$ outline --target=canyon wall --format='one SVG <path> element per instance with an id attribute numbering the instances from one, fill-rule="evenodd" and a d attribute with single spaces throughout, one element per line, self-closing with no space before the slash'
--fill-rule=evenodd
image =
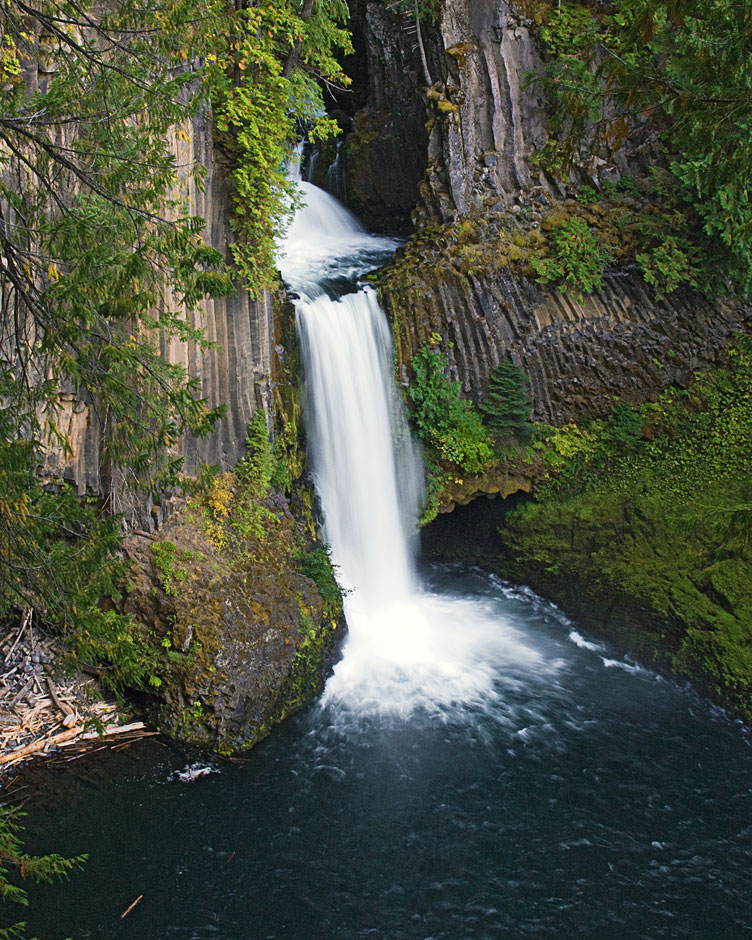
<path id="1" fill-rule="evenodd" d="M 186 433 L 175 456 L 182 456 L 189 473 L 201 463 L 219 464 L 224 470 L 234 465 L 243 453 L 248 425 L 255 407 L 270 404 L 274 346 L 274 317 L 272 296 L 266 292 L 255 301 L 241 285 L 230 296 L 204 300 L 194 312 L 182 308 L 182 316 L 194 326 L 202 328 L 213 347 L 203 349 L 195 342 L 183 342 L 171 337 L 157 336 L 161 354 L 170 362 L 182 365 L 197 383 L 199 397 L 205 398 L 210 409 L 224 403 L 227 413 L 210 437 L 198 440 Z M 229 245 L 231 241 L 229 166 L 218 143 L 208 102 L 188 122 L 167 132 L 167 143 L 174 156 L 179 178 L 173 194 L 178 203 L 188 202 L 192 213 L 207 221 L 201 237 L 230 261 Z M 133 511 L 142 494 L 128 494 L 127 482 L 116 471 L 111 477 L 101 454 L 103 432 L 100 415 L 81 390 L 63 389 L 55 422 L 70 443 L 69 454 L 52 444 L 44 468 L 48 478 L 73 482 L 81 493 L 108 497 L 114 511 Z M 20 78 L 30 92 L 44 91 L 59 66 L 37 18 L 29 22 L 35 55 L 24 60 Z M 22 190 L 30 183 L 22 154 L 5 153 L 2 166 L 3 178 L 10 188 Z M 57 131 L 63 137 L 56 144 L 74 146 L 76 126 Z M 162 299 L 165 309 L 181 311 L 180 300 L 168 294 Z M 205 168 L 205 176 L 197 178 L 191 173 L 197 166 Z"/>
<path id="2" fill-rule="evenodd" d="M 357 115 L 348 153 L 358 149 L 358 128 L 370 125 L 389 99 L 421 101 L 427 134 L 424 170 L 412 216 L 415 230 L 400 259 L 380 277 L 381 298 L 394 324 L 398 363 L 407 382 L 411 355 L 434 333 L 441 335 L 453 378 L 460 380 L 468 397 L 483 396 L 491 370 L 507 352 L 530 377 L 535 419 L 559 425 L 579 416 L 608 413 L 617 397 L 636 402 L 650 398 L 672 383 L 687 384 L 694 372 L 723 361 L 730 336 L 746 327 L 750 312 L 736 303 L 681 289 L 660 299 L 633 265 L 611 267 L 597 292 L 582 298 L 537 283 L 529 270 L 491 249 L 500 232 L 534 232 L 554 207 L 572 205 L 575 184 L 601 185 L 655 161 L 658 137 L 642 123 L 618 149 L 601 148 L 592 159 L 587 173 L 577 170 L 570 189 L 538 168 L 532 156 L 546 143 L 548 115 L 541 94 L 529 80 L 543 63 L 534 23 L 511 4 L 489 0 L 446 0 L 439 26 L 423 28 L 431 85 L 426 85 L 416 44 L 404 46 L 405 19 L 386 14 L 381 3 L 368 2 L 360 21 L 372 63 L 368 110 Z M 400 140 L 383 134 L 378 141 L 379 165 L 350 161 L 349 178 L 360 176 L 359 189 L 370 191 L 372 204 L 382 198 L 377 179 L 387 176 L 391 187 L 382 207 L 368 210 L 372 225 L 394 208 L 393 194 L 407 192 L 415 177 L 415 155 L 406 160 Z M 454 252 L 444 244 L 456 236 L 458 225 L 473 248 Z M 417 139 L 424 133 L 415 104 L 404 108 Z M 363 202 L 355 198 L 351 207 L 362 212 Z"/>
<path id="3" fill-rule="evenodd" d="M 268 406 L 271 399 L 271 375 L 274 353 L 274 298 L 267 292 L 254 301 L 242 286 L 227 296 L 202 301 L 195 310 L 182 313 L 192 326 L 202 328 L 212 347 L 203 349 L 194 341 L 184 342 L 172 337 L 158 336 L 161 354 L 171 362 L 181 364 L 198 384 L 199 396 L 206 399 L 209 407 L 225 404 L 227 411 L 212 435 L 200 439 L 186 433 L 175 456 L 183 456 L 186 472 L 192 472 L 200 463 L 218 464 L 223 470 L 233 466 L 243 453 L 248 425 L 254 409 L 259 405 Z M 139 519 L 139 524 L 150 528 L 164 516 L 165 498 L 161 506 L 143 505 L 144 495 L 130 490 L 125 479 L 117 470 L 110 476 L 101 455 L 102 431 L 100 415 L 89 402 L 71 391 L 61 394 L 57 425 L 70 441 L 70 454 L 55 448 L 49 452 L 44 470 L 47 476 L 73 482 L 80 492 L 108 498 L 113 510 Z M 230 227 L 228 167 L 214 140 L 211 112 L 205 107 L 184 127 L 173 128 L 168 137 L 178 165 L 185 175 L 180 192 L 188 197 L 196 214 L 206 220 L 202 238 L 229 260 Z M 187 174 L 198 163 L 207 169 L 203 187 Z M 174 307 L 179 302 L 167 295 L 163 302 Z"/>

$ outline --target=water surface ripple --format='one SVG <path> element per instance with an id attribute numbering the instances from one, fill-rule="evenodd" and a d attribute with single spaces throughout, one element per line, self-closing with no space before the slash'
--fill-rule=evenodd
<path id="1" fill-rule="evenodd" d="M 536 596 L 480 572 L 434 566 L 424 571 L 426 588 L 463 603 L 474 599 L 514 630 L 531 657 L 497 674 L 492 702 L 411 711 L 411 717 L 318 704 L 285 724 L 241 763 L 216 764 L 220 772 L 185 783 L 176 778 L 187 758 L 155 745 L 109 757 L 104 767 L 90 763 L 82 774 L 55 776 L 55 792 L 32 807 L 36 826 L 53 815 L 56 850 L 90 852 L 86 873 L 47 890 L 30 910 L 30 925 L 41 937 L 153 940 L 356 940 L 484 940 L 488 938 L 742 938 L 752 933 L 749 873 L 752 860 L 752 755 L 745 730 L 699 700 L 692 692 L 611 655 Z M 140 893 L 145 897 L 123 921 L 119 916 Z"/>

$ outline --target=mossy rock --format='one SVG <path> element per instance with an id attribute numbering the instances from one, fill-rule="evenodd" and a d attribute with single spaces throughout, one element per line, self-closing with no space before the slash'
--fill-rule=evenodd
<path id="1" fill-rule="evenodd" d="M 181 559 L 182 574 L 176 590 L 165 592 L 164 573 L 155 562 L 166 554 L 147 550 L 130 539 L 130 553 L 139 572 L 122 606 L 154 628 L 154 639 L 162 659 L 153 693 L 155 719 L 160 729 L 171 736 L 227 754 L 251 747 L 267 734 L 273 726 L 320 694 L 337 654 L 338 642 L 346 630 L 341 616 L 324 615 L 325 606 L 316 584 L 302 573 L 295 559 L 301 542 L 311 538 L 285 507 L 276 511 L 263 540 L 249 540 L 247 550 L 230 558 L 225 550 L 216 547 L 199 520 L 187 512 L 160 531 L 156 545 L 172 544 L 169 555 Z"/>

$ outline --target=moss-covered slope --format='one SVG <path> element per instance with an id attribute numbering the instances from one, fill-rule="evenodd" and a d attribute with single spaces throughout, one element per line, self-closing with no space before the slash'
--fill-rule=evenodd
<path id="1" fill-rule="evenodd" d="M 620 407 L 609 421 L 554 431 L 547 445 L 558 475 L 532 500 L 508 513 L 501 531 L 502 569 L 506 575 L 530 583 L 630 651 L 697 683 L 705 692 L 747 719 L 752 719 L 752 375 L 752 345 L 746 337 L 732 353 L 730 367 L 698 379 L 687 393 L 668 394 L 659 402 L 636 410 Z"/>
<path id="2" fill-rule="evenodd" d="M 158 726 L 170 735 L 227 753 L 254 745 L 278 722 L 313 699 L 322 689 L 335 657 L 337 641 L 344 631 L 341 596 L 325 546 L 316 539 L 310 491 L 301 490 L 289 500 L 275 487 L 290 469 L 272 453 L 263 412 L 257 411 L 250 430 L 248 454 L 233 471 L 214 477 L 154 536 L 137 532 L 126 541 L 126 551 L 132 563 L 131 580 L 121 608 L 134 618 L 134 629 L 150 662 L 149 688 Z"/>

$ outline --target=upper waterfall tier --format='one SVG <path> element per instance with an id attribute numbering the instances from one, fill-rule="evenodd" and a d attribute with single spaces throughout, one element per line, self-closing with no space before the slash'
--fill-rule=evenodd
<path id="1" fill-rule="evenodd" d="M 339 293 L 337 289 L 332 290 L 331 285 L 351 281 L 382 263 L 398 246 L 399 240 L 369 234 L 354 216 L 332 196 L 310 183 L 298 181 L 302 203 L 279 244 L 278 262 L 283 278 L 293 291 L 303 297 L 312 298 L 324 292 Z"/>

